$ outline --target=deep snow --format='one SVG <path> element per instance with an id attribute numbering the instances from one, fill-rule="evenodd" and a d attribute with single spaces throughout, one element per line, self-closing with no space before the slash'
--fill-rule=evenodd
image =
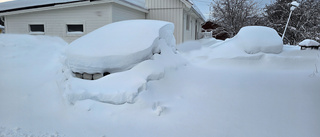
<path id="1" fill-rule="evenodd" d="M 145 71 L 160 72 L 155 69 L 162 65 L 162 61 L 173 62 L 174 67 L 170 67 L 162 73 L 161 79 L 146 82 L 145 87 L 131 104 L 114 105 L 107 102 L 102 103 L 93 99 L 80 100 L 72 103 L 68 100 L 65 87 L 71 87 L 75 84 L 92 85 L 93 81 L 74 82 L 78 80 L 72 76 L 64 64 L 65 57 L 63 52 L 67 44 L 59 38 L 42 36 L 13 35 L 1 34 L 0 40 L 0 136 L 65 136 L 69 137 L 102 136 L 207 136 L 266 137 L 274 136 L 297 137 L 305 136 L 314 137 L 320 136 L 320 79 L 319 70 L 320 62 L 319 51 L 313 50 L 300 51 L 298 46 L 284 46 L 280 54 L 272 54 L 261 52 L 254 54 L 249 54 L 243 51 L 240 46 L 231 39 L 226 41 L 217 41 L 213 39 L 206 39 L 185 43 L 179 46 L 177 53 L 167 51 L 163 56 L 176 56 L 175 61 L 170 58 L 165 58 L 158 55 L 154 56 L 152 61 L 159 60 L 149 69 L 150 65 L 139 65 L 134 67 L 135 75 L 145 74 Z M 120 87 L 126 87 L 128 83 L 139 83 L 141 79 L 114 81 Z M 130 78 L 132 75 L 122 75 L 121 77 Z M 93 87 L 95 89 L 106 87 Z M 115 73 L 114 77 L 121 74 Z M 182 64 L 176 66 L 176 62 Z M 63 86 L 66 81 L 70 82 Z"/>
<path id="2" fill-rule="evenodd" d="M 77 101 L 86 100 L 88 99 L 117 105 L 127 103 L 134 103 L 139 93 L 145 91 L 147 82 L 153 80 L 157 80 L 163 77 L 166 70 L 182 65 L 184 62 L 175 52 L 175 39 L 173 35 L 174 25 L 168 22 L 151 20 L 130 20 L 110 24 L 100 28 L 78 39 L 67 46 L 66 58 L 64 72 L 66 80 L 62 79 L 59 83 L 61 89 L 65 91 L 67 99 L 73 104 Z M 89 82 L 85 80 L 74 77 L 73 72 L 99 73 L 112 72 L 108 76 Z M 126 30 L 131 30 L 123 40 L 123 34 L 118 32 L 123 32 Z"/>
<path id="3" fill-rule="evenodd" d="M 159 53 L 159 41 L 164 40 L 168 46 L 174 47 L 175 40 L 173 35 L 174 27 L 172 23 L 162 21 L 146 20 L 132 20 L 128 21 L 122 21 L 106 25 L 74 41 L 67 47 L 66 56 L 68 65 L 73 72 L 99 73 L 109 72 L 111 73 L 118 72 L 130 69 L 136 64 L 140 62 L 151 58 L 153 54 Z M 126 32 L 125 34 L 118 32 Z"/>

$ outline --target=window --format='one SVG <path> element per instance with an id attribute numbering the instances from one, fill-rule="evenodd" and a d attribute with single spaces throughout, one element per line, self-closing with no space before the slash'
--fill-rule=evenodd
<path id="1" fill-rule="evenodd" d="M 67 26 L 67 30 L 68 34 L 70 32 L 84 32 L 83 24 L 68 24 Z"/>
<path id="2" fill-rule="evenodd" d="M 31 24 L 29 25 L 30 29 L 30 33 L 38 33 L 41 34 L 39 33 L 43 34 L 44 32 L 44 24 Z"/>
<path id="3" fill-rule="evenodd" d="M 186 30 L 190 30 L 190 17 L 191 16 L 187 15 L 186 22 Z"/>

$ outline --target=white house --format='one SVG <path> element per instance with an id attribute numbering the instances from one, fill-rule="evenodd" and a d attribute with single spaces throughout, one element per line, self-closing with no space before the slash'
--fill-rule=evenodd
<path id="1" fill-rule="evenodd" d="M 151 19 L 162 20 L 172 22 L 175 24 L 175 30 L 174 34 L 177 40 L 177 43 L 182 43 L 183 41 L 195 39 L 197 38 L 197 33 L 202 31 L 200 24 L 204 22 L 204 17 L 190 0 L 19 0 L 4 3 L 0 3 L 0 16 L 3 21 L 4 19 L 6 33 L 39 35 L 47 35 L 58 36 L 69 42 L 70 42 L 90 32 L 107 24 L 123 20 L 140 19 Z"/>
<path id="2" fill-rule="evenodd" d="M 191 0 L 146 0 L 146 6 L 150 12 L 147 14 L 147 18 L 150 19 L 162 20 L 172 22 L 175 24 L 175 30 L 174 34 L 178 44 L 188 40 L 193 40 L 198 38 L 198 35 L 201 31 L 201 24 L 205 22 L 205 18 L 200 11 L 193 3 Z"/>

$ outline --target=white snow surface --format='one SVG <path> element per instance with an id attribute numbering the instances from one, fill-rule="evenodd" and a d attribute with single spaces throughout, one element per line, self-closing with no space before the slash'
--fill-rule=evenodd
<path id="1" fill-rule="evenodd" d="M 306 39 L 299 43 L 300 46 L 319 46 L 320 44 L 320 43 L 314 40 L 308 39 Z"/>
<path id="2" fill-rule="evenodd" d="M 283 43 L 281 38 L 274 29 L 268 27 L 260 26 L 249 26 L 241 28 L 237 35 L 233 38 L 234 42 L 241 46 L 241 47 L 246 53 L 250 54 L 254 54 L 260 52 L 269 53 L 273 53 L 277 54 L 281 52 L 283 47 Z"/>
<path id="3" fill-rule="evenodd" d="M 148 59 L 155 53 L 159 52 L 159 41 L 164 40 L 168 46 L 174 47 L 175 41 L 173 34 L 174 26 L 172 23 L 162 21 L 146 20 L 132 20 L 128 21 L 123 21 L 110 24 L 100 28 L 70 43 L 66 52 L 68 66 L 70 67 L 73 72 L 78 72 L 82 73 L 84 72 L 92 74 L 97 73 L 111 72 L 112 73 L 130 69 L 132 66 L 144 60 Z"/>
<path id="4" fill-rule="evenodd" d="M 92 74 L 97 73 L 111 72 L 112 74 L 98 80 L 88 83 L 88 81 L 76 78 L 72 78 L 69 72 L 67 84 L 63 83 L 66 87 L 67 92 L 66 93 L 68 100 L 72 103 L 81 100 L 91 99 L 97 101 L 114 104 L 133 103 L 137 95 L 142 91 L 146 90 L 146 83 L 151 80 L 160 79 L 164 74 L 165 69 L 172 68 L 184 63 L 175 60 L 180 58 L 175 55 L 175 39 L 173 35 L 174 25 L 168 22 L 151 20 L 132 20 L 128 21 L 125 21 L 113 23 L 100 28 L 74 41 L 67 47 L 66 58 L 66 66 L 73 72 L 88 73 Z M 126 32 L 125 35 L 117 32 Z M 160 55 L 156 53 L 162 53 Z"/>
<path id="5" fill-rule="evenodd" d="M 137 64 L 130 70 L 111 74 L 100 79 L 91 81 L 74 78 L 65 63 L 65 48 L 69 45 L 59 38 L 44 36 L 14 35 L 2 34 L 0 40 L 0 136 L 40 136 L 91 137 L 114 136 L 120 137 L 133 136 L 145 137 L 150 136 L 158 137 L 169 136 L 207 136 L 268 137 L 272 136 L 291 137 L 319 137 L 320 133 L 320 76 L 319 72 L 320 60 L 320 51 L 314 50 L 300 50 L 298 46 L 283 46 L 282 52 L 278 54 L 259 52 L 255 54 L 247 54 L 235 40 L 219 41 L 212 39 L 204 39 L 183 44 L 177 46 L 186 46 L 175 53 L 163 38 L 158 43 L 163 46 L 160 54 L 156 54 L 150 59 Z M 114 104 L 109 102 L 97 101 L 98 97 L 103 98 L 115 89 L 120 91 L 128 89 L 136 89 L 141 86 L 139 93 L 133 92 L 136 96 L 132 103 Z M 74 102 L 70 103 L 70 97 L 74 93 Z M 86 93 L 79 96 L 75 95 L 81 92 Z M 83 100 L 83 97 L 93 97 Z M 274 39 L 266 38 L 271 41 Z"/>
<path id="6" fill-rule="evenodd" d="M 296 1 L 292 1 L 291 4 L 292 5 L 296 7 L 300 7 L 298 6 L 301 4 Z"/>

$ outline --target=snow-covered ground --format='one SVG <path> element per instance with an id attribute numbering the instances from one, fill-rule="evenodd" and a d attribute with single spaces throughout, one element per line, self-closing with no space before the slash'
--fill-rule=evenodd
<path id="1" fill-rule="evenodd" d="M 266 137 L 274 136 L 289 137 L 318 137 L 320 133 L 320 63 L 319 50 L 308 50 L 300 51 L 298 46 L 291 46 L 285 45 L 281 51 L 270 44 L 270 46 L 259 43 L 261 47 L 271 49 L 271 53 L 263 50 L 248 53 L 246 49 L 252 48 L 237 44 L 238 38 L 221 41 L 213 39 L 204 39 L 197 41 L 191 41 L 177 46 L 177 51 L 173 51 L 166 40 L 171 37 L 160 40 L 160 36 L 155 39 L 156 43 L 161 46 L 161 54 L 156 54 L 149 59 L 137 64 L 127 71 L 113 73 L 97 80 L 86 80 L 75 78 L 66 62 L 67 58 L 65 51 L 69 45 L 59 38 L 44 36 L 12 35 L 3 34 L 0 37 L 0 136 L 34 136 L 73 137 L 132 136 L 201 136 Z M 124 95 L 129 92 L 137 96 L 124 96 L 120 99 L 118 95 Z M 273 36 L 264 38 L 273 42 Z M 112 95 L 117 95 L 113 99 Z M 120 101 L 115 103 L 110 101 Z"/>

